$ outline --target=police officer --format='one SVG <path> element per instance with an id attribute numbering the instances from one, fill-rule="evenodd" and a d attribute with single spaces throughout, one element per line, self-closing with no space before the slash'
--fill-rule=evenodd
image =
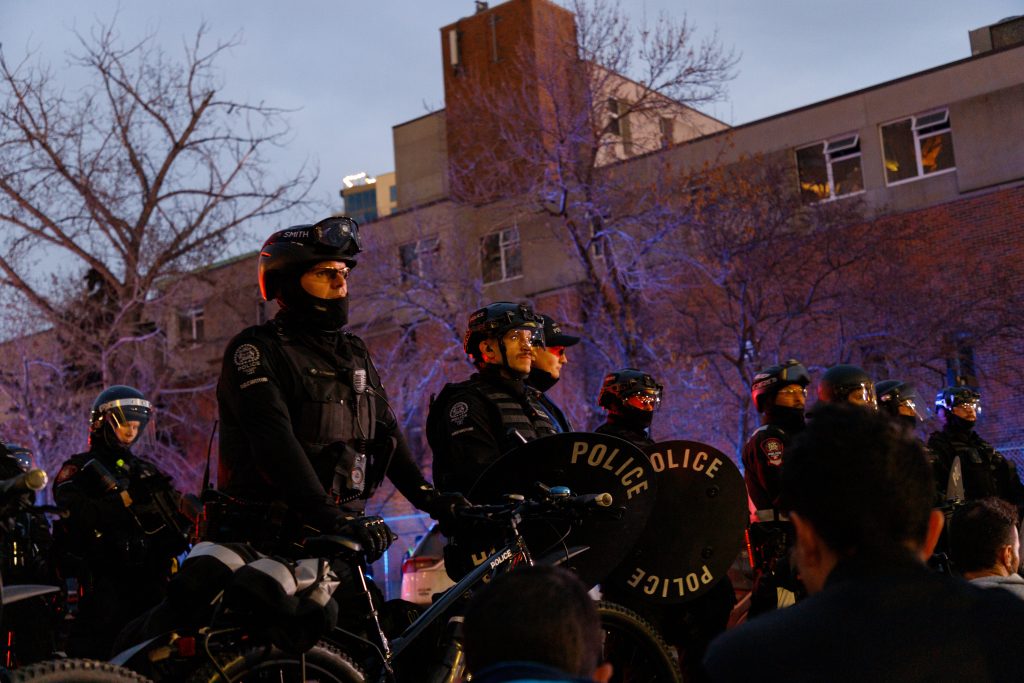
<path id="1" fill-rule="evenodd" d="M 934 455 L 934 467 L 939 500 L 945 501 L 948 482 L 954 462 L 959 459 L 965 497 L 967 501 L 996 495 L 1019 508 L 1024 504 L 1024 489 L 1019 478 L 1014 463 L 995 450 L 974 431 L 977 417 L 981 410 L 980 394 L 974 390 L 963 386 L 950 386 L 938 392 L 935 403 L 937 415 L 943 423 L 942 429 L 931 434 L 928 440 L 928 447 Z"/>
<path id="2" fill-rule="evenodd" d="M 370 562 L 382 555 L 395 537 L 380 517 L 363 515 L 368 500 L 386 476 L 414 506 L 438 516 L 452 503 L 424 479 L 407 445 L 364 341 L 343 329 L 348 320 L 349 276 L 360 250 L 357 223 L 346 217 L 331 217 L 312 225 L 298 225 L 273 233 L 262 246 L 257 265 L 262 298 L 277 301 L 281 309 L 272 321 L 243 330 L 227 344 L 217 391 L 220 419 L 219 490 L 230 498 L 224 506 L 213 505 L 208 536 L 214 540 L 243 540 L 281 552 L 301 536 L 319 533 L 342 533 L 359 540 Z"/>
<path id="3" fill-rule="evenodd" d="M 605 422 L 596 428 L 594 432 L 613 435 L 629 441 L 642 448 L 655 443 L 649 434 L 654 413 L 660 405 L 664 388 L 649 374 L 634 368 L 623 368 L 608 374 L 604 379 L 598 400 L 599 406 L 607 411 Z"/>
<path id="4" fill-rule="evenodd" d="M 877 409 L 877 403 L 874 384 L 871 378 L 864 370 L 857 366 L 845 364 L 838 364 L 828 369 L 821 377 L 817 391 L 819 401 L 825 403 L 846 402 L 867 407 L 873 410 Z"/>
<path id="5" fill-rule="evenodd" d="M 431 405 L 427 423 L 427 437 L 433 453 L 434 476 L 442 490 L 468 492 L 488 466 L 518 445 L 557 432 L 539 401 L 540 392 L 524 382 L 531 372 L 534 351 L 543 344 L 543 320 L 524 304 L 496 302 L 475 311 L 469 319 L 463 348 L 478 370 L 468 380 L 445 386 Z"/>
<path id="6" fill-rule="evenodd" d="M 781 492 L 781 473 L 786 449 L 795 435 L 804 429 L 805 422 L 806 388 L 811 381 L 806 369 L 798 360 L 790 359 L 781 364 L 768 367 L 755 374 L 751 386 L 752 401 L 762 417 L 762 425 L 752 433 L 741 452 L 751 518 L 748 534 L 755 573 L 749 615 L 757 615 L 795 598 L 801 591 L 791 570 L 790 555 L 795 539 L 793 525 L 778 509 Z"/>
<path id="7" fill-rule="evenodd" d="M 875 386 L 879 409 L 886 413 L 910 435 L 914 435 L 921 417 L 916 405 L 918 398 L 915 384 L 895 379 L 880 381 Z"/>
<path id="8" fill-rule="evenodd" d="M 709 592 L 685 604 L 652 604 L 638 600 L 632 593 L 610 586 L 602 586 L 604 599 L 621 604 L 640 614 L 658 630 L 668 643 L 676 648 L 685 680 L 699 680 L 699 664 L 708 645 L 715 636 L 724 631 L 736 598 L 729 577 L 723 577 Z M 635 368 L 623 368 L 606 375 L 598 399 L 598 404 L 607 411 L 606 420 L 595 431 L 624 439 L 643 449 L 656 443 L 649 434 L 654 415 L 660 406 L 663 395 L 663 387 L 652 375 Z M 671 520 L 680 525 L 676 528 L 667 528 L 666 532 L 672 534 L 685 534 L 685 520 Z"/>
<path id="9" fill-rule="evenodd" d="M 181 495 L 174 489 L 171 479 L 154 464 L 133 454 L 131 449 L 153 415 L 153 405 L 136 389 L 118 384 L 102 391 L 91 406 L 88 451 L 71 457 L 62 466 L 55 479 L 53 493 L 55 502 L 68 510 L 68 517 L 55 523 L 55 541 L 65 573 L 78 579 L 81 595 L 67 650 L 75 656 L 108 658 L 115 637 L 127 622 L 161 601 L 176 556 L 187 549 L 191 523 L 180 511 Z"/>
<path id="10" fill-rule="evenodd" d="M 549 316 L 541 314 L 544 330 L 544 345 L 536 348 L 532 367 L 526 383 L 541 392 L 538 401 L 559 433 L 572 431 L 572 427 L 562 410 L 545 393 L 559 381 L 562 369 L 568 362 L 566 349 L 578 343 L 581 338 L 563 333 L 559 323 Z"/>

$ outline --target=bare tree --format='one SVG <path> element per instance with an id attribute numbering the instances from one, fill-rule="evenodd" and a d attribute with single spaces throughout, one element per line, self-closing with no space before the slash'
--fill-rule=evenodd
<path id="1" fill-rule="evenodd" d="M 34 388 L 35 392 L 58 390 L 87 403 L 102 385 L 133 383 L 157 401 L 171 400 L 189 387 L 175 386 L 174 372 L 164 361 L 163 301 L 184 281 L 179 276 L 222 255 L 230 241 L 249 222 L 285 212 L 302 201 L 314 178 L 303 169 L 283 181 L 270 178 L 265 152 L 289 140 L 284 110 L 224 98 L 214 62 L 235 43 L 219 41 L 209 47 L 206 27 L 201 25 L 177 59 L 158 48 L 152 35 L 127 45 L 110 25 L 99 25 L 88 35 L 79 35 L 79 50 L 69 57 L 71 66 L 83 70 L 88 80 L 79 91 L 66 91 L 54 70 L 27 57 L 16 64 L 0 51 L 0 243 L 0 287 L 22 306 L 35 325 L 5 333 L 46 332 L 58 385 Z M 16 405 L 31 387 L 16 385 L 25 375 L 5 375 L 17 388 L 6 394 Z M 39 428 L 39 421 L 19 427 L 27 433 Z"/>

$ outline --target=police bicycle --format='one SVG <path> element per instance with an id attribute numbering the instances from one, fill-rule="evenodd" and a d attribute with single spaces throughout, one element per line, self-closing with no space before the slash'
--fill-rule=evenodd
<path id="1" fill-rule="evenodd" d="M 193 635 L 177 631 L 141 645 L 114 660 L 158 679 L 213 683 L 276 681 L 310 681 L 342 683 L 425 683 L 456 683 L 465 672 L 461 633 L 461 608 L 465 599 L 492 577 L 532 564 L 562 564 L 587 551 L 581 547 L 561 547 L 536 561 L 520 529 L 524 523 L 561 521 L 575 523 L 592 516 L 622 515 L 621 509 L 611 507 L 611 498 L 608 494 L 575 496 L 563 487 L 553 487 L 529 499 L 514 494 L 504 503 L 469 507 L 459 512 L 460 518 L 476 525 L 504 531 L 506 543 L 444 593 L 396 635 L 389 635 L 382 623 L 380 605 L 366 579 L 366 559 L 358 543 L 341 536 L 320 536 L 305 540 L 305 554 L 348 563 L 358 568 L 354 575 L 365 604 L 366 625 L 362 632 L 336 627 L 303 654 L 295 654 L 251 633 L 243 626 L 201 629 Z M 655 630 L 635 613 L 612 603 L 599 602 L 597 606 L 605 633 L 605 656 L 616 670 L 614 681 L 625 683 L 680 683 L 682 679 L 674 656 Z"/>
<path id="2" fill-rule="evenodd" d="M 148 680 L 135 672 L 105 662 L 83 659 L 54 659 L 36 662 L 14 668 L 7 668 L 16 663 L 12 653 L 18 634 L 13 630 L 5 630 L 6 654 L 4 665 L 0 670 L 0 683 L 140 683 Z M 0 481 L 0 532 L 6 538 L 10 534 L 16 517 L 39 516 L 60 512 L 52 506 L 35 506 L 32 502 L 35 493 L 46 486 L 47 474 L 40 469 L 30 469 L 24 473 Z M 31 600 L 59 594 L 60 590 L 57 586 L 25 584 L 0 587 L 0 618 L 4 607 Z M 22 561 L 24 549 L 13 548 L 8 544 L 5 551 L 8 566 Z"/>

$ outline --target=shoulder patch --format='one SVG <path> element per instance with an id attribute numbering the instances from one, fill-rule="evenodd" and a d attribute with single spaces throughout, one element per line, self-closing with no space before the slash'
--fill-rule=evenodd
<path id="1" fill-rule="evenodd" d="M 769 465 L 776 466 L 781 466 L 784 447 L 783 443 L 780 438 L 770 437 L 761 442 L 760 446 L 767 459 Z"/>
<path id="2" fill-rule="evenodd" d="M 463 401 L 459 401 L 453 404 L 452 404 L 449 410 L 449 418 L 452 424 L 457 426 L 461 426 L 467 417 L 469 410 L 468 404 Z"/>
<path id="3" fill-rule="evenodd" d="M 237 347 L 233 355 L 233 361 L 239 372 L 248 375 L 254 374 L 259 367 L 261 356 L 259 349 L 254 344 L 246 343 Z"/>
<path id="4" fill-rule="evenodd" d="M 56 486 L 68 480 L 78 472 L 79 468 L 75 464 L 67 463 L 59 471 L 55 479 L 54 484 Z"/>

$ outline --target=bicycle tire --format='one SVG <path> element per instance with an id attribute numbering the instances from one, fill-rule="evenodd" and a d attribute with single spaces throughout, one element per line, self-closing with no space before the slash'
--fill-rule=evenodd
<path id="1" fill-rule="evenodd" d="M 85 659 L 62 659 L 39 662 L 6 672 L 3 679 L 9 683 L 152 683 L 149 679 L 133 671 L 104 662 Z"/>
<path id="2" fill-rule="evenodd" d="M 223 677 L 217 667 L 209 661 L 188 676 L 187 683 L 259 683 L 265 681 L 302 683 L 300 675 L 301 663 L 298 656 L 285 653 L 278 649 L 266 647 L 256 647 L 239 651 L 218 653 L 217 660 L 227 679 Z M 349 656 L 328 643 L 321 642 L 305 653 L 307 680 L 315 680 L 319 683 L 365 683 L 366 679 L 362 670 Z"/>
<path id="3" fill-rule="evenodd" d="M 654 627 L 637 613 L 615 603 L 600 601 L 596 604 L 604 635 L 604 660 L 610 662 L 613 668 L 612 683 L 684 683 L 676 656 Z"/>

